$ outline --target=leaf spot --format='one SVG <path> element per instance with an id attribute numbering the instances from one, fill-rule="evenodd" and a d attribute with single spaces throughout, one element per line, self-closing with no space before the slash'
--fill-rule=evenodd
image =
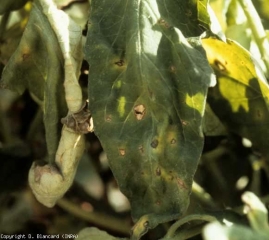
<path id="1" fill-rule="evenodd" d="M 121 156 L 125 156 L 126 152 L 125 149 L 119 149 L 119 153 Z"/>
<path id="2" fill-rule="evenodd" d="M 141 144 L 138 148 L 141 154 L 145 153 L 144 152 L 144 149 L 142 145 Z"/>
<path id="3" fill-rule="evenodd" d="M 192 11 L 190 10 L 186 10 L 188 11 L 184 14 L 189 17 L 192 16 Z"/>
<path id="4" fill-rule="evenodd" d="M 144 105 L 141 104 L 134 107 L 134 112 L 137 120 L 142 120 L 145 114 L 145 110 L 146 112 Z"/>
<path id="5" fill-rule="evenodd" d="M 159 143 L 157 139 L 153 140 L 151 143 L 151 147 L 153 148 L 157 148 L 158 144 Z"/>
<path id="6" fill-rule="evenodd" d="M 105 119 L 106 122 L 111 122 L 112 118 L 112 116 L 111 115 L 107 115 Z"/>
<path id="7" fill-rule="evenodd" d="M 158 24 L 166 28 L 170 28 L 170 25 L 163 19 L 159 19 L 158 23 L 160 23 Z"/>
<path id="8" fill-rule="evenodd" d="M 218 70 L 223 72 L 227 71 L 226 66 L 224 66 L 228 63 L 226 61 L 224 64 L 219 61 L 220 60 L 215 60 L 214 63 Z"/>
<path id="9" fill-rule="evenodd" d="M 185 184 L 182 179 L 181 180 L 178 176 L 176 179 L 178 184 L 181 188 L 187 189 L 186 185 Z"/>
<path id="10" fill-rule="evenodd" d="M 176 139 L 173 138 L 170 142 L 171 144 L 175 144 L 176 143 Z"/>
<path id="11" fill-rule="evenodd" d="M 149 221 L 145 221 L 143 224 L 144 228 L 148 228 L 149 226 Z"/>
<path id="12" fill-rule="evenodd" d="M 185 121 L 181 121 L 182 125 L 187 126 L 189 124 Z"/>
<path id="13" fill-rule="evenodd" d="M 114 63 L 120 67 L 122 67 L 124 65 L 124 61 L 121 59 L 118 61 Z"/>
<path id="14" fill-rule="evenodd" d="M 158 166 L 156 170 L 156 175 L 159 176 L 161 175 L 161 170 Z"/>
<path id="15" fill-rule="evenodd" d="M 156 203 L 156 205 L 160 206 L 159 205 L 161 204 L 159 200 L 157 200 Z"/>
<path id="16" fill-rule="evenodd" d="M 173 73 L 177 72 L 176 71 L 176 67 L 173 65 L 170 66 L 170 71 Z"/>
<path id="17" fill-rule="evenodd" d="M 24 53 L 22 56 L 23 61 L 25 61 L 29 58 L 30 54 Z"/>

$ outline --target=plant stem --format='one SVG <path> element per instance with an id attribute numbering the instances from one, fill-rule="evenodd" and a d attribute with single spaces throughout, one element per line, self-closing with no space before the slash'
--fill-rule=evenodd
<path id="1" fill-rule="evenodd" d="M 125 235 L 129 235 L 131 227 L 130 226 L 126 221 L 98 212 L 95 211 L 91 212 L 86 212 L 84 211 L 79 207 L 70 201 L 65 198 L 61 198 L 63 199 L 58 200 L 57 205 L 59 206 L 66 211 L 73 215 L 89 222 L 93 224 L 95 224 L 103 228 L 111 230 Z"/>
<path id="2" fill-rule="evenodd" d="M 197 235 L 201 233 L 203 228 L 204 228 L 206 224 L 204 222 L 203 224 L 199 224 L 195 226 L 190 229 L 185 229 L 181 231 L 173 237 L 168 240 L 183 240 L 188 239 Z"/>
<path id="3" fill-rule="evenodd" d="M 5 32 L 8 21 L 9 19 L 10 13 L 9 11 L 5 13 L 2 17 L 0 23 L 0 41 L 4 40 L 2 39 L 4 32 Z"/>
<path id="4" fill-rule="evenodd" d="M 184 224 L 191 221 L 197 220 L 201 221 L 205 221 L 209 222 L 216 221 L 217 219 L 217 218 L 211 215 L 201 214 L 191 214 L 193 215 L 189 215 L 179 220 L 172 225 L 166 234 L 164 238 L 171 239 L 175 234 L 178 228 Z"/>
<path id="5" fill-rule="evenodd" d="M 266 69 L 266 75 L 267 79 L 269 75 L 269 51 L 268 53 L 269 46 L 269 42 L 267 38 L 266 33 L 264 29 L 259 16 L 254 6 L 251 1 L 252 0 L 239 0 L 239 2 L 246 16 L 253 35 L 254 39 L 256 42 L 260 52 L 262 59 L 264 62 Z"/>

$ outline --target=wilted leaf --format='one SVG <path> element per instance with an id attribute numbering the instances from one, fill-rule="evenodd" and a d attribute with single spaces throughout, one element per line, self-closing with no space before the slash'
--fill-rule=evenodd
<path id="1" fill-rule="evenodd" d="M 55 164 L 46 164 L 43 162 L 34 162 L 31 167 L 28 177 L 29 184 L 34 194 L 39 202 L 48 207 L 53 207 L 56 203 L 66 192 L 70 187 L 72 185 L 73 181 L 79 161 L 82 155 L 85 148 L 85 144 L 84 135 L 78 134 L 65 126 L 63 126 L 61 138 L 58 149 L 56 155 Z"/>
<path id="2" fill-rule="evenodd" d="M 5 14 L 3 13 L 19 9 L 24 6 L 24 4 L 29 0 L 1 0 L 0 9 L 0 15 Z"/>
<path id="3" fill-rule="evenodd" d="M 208 60 L 214 69 L 218 79 L 218 83 L 216 87 L 210 89 L 208 98 L 210 106 L 216 114 L 226 125 L 230 130 L 246 138 L 251 140 L 255 148 L 260 150 L 269 161 L 269 147 L 268 143 L 269 131 L 269 102 L 268 97 L 269 91 L 269 87 L 259 67 L 249 53 L 249 52 L 233 41 L 227 39 L 227 43 L 224 42 L 215 38 L 202 39 L 203 45 L 207 53 Z"/>
<path id="4" fill-rule="evenodd" d="M 33 7 L 26 27 L 19 45 L 18 47 L 3 70 L 1 82 L 0 81 L 1 86 L 15 91 L 21 94 L 27 89 L 39 99 L 43 101 L 44 107 L 44 121 L 46 132 L 46 139 L 48 150 L 50 160 L 54 159 L 59 140 L 59 120 L 62 115 L 67 113 L 64 97 L 64 92 L 63 83 L 64 77 L 63 66 L 64 62 L 62 53 L 56 37 L 38 1 L 33 3 Z"/>
<path id="5" fill-rule="evenodd" d="M 198 51 L 191 47 L 179 29 L 172 26 L 180 27 L 187 36 L 199 34 L 199 28 L 190 19 L 186 13 L 190 12 L 195 13 L 197 8 L 188 8 L 188 1 L 171 1 L 164 6 L 164 1 L 133 1 L 123 2 L 118 0 L 112 2 L 100 1 L 92 1 L 86 48 L 86 57 L 90 65 L 89 84 L 90 109 L 92 113 L 95 126 L 95 132 L 99 138 L 107 154 L 113 172 L 117 180 L 121 190 L 130 199 L 132 210 L 132 215 L 135 221 L 142 217 L 134 231 L 134 236 L 138 238 L 150 228 L 155 227 L 157 224 L 177 218 L 185 211 L 188 205 L 193 177 L 203 145 L 203 135 L 201 129 L 201 123 L 204 110 L 206 94 L 212 72 L 204 56 Z"/>

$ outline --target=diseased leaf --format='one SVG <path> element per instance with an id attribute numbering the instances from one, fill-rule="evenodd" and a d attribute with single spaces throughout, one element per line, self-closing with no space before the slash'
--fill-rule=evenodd
<path id="1" fill-rule="evenodd" d="M 61 138 L 58 149 L 56 153 L 55 164 L 44 164 L 44 162 L 34 162 L 31 167 L 28 177 L 29 184 L 34 194 L 39 202 L 48 207 L 53 207 L 56 203 L 66 192 L 70 187 L 72 185 L 73 181 L 79 161 L 82 155 L 85 148 L 85 144 L 84 135 L 80 135 L 65 126 L 63 126 Z"/>
<path id="2" fill-rule="evenodd" d="M 15 91 L 21 94 L 27 89 L 40 100 L 43 101 L 44 111 L 44 121 L 46 132 L 46 139 L 49 157 L 50 161 L 53 161 L 57 148 L 60 134 L 59 129 L 59 120 L 67 111 L 64 99 L 64 90 L 63 86 L 64 74 L 63 69 L 64 59 L 57 39 L 45 15 L 43 14 L 42 9 L 38 1 L 33 3 L 33 7 L 26 27 L 19 45 L 3 70 L 1 82 L 0 81 L 1 86 Z"/>
<path id="3" fill-rule="evenodd" d="M 109 159 L 110 165 L 122 192 L 128 197 L 131 203 L 133 217 L 135 221 L 140 220 L 135 227 L 133 233 L 133 239 L 137 239 L 146 232 L 148 228 L 152 228 L 159 224 L 179 217 L 187 209 L 191 190 L 192 181 L 203 146 L 203 137 L 201 125 L 205 104 L 205 98 L 211 78 L 212 71 L 204 55 L 191 47 L 179 29 L 173 26 L 179 26 L 187 36 L 196 35 L 201 32 L 185 13 L 190 10 L 194 13 L 196 9 L 186 7 L 187 1 L 172 1 L 168 3 L 163 1 L 129 1 L 123 2 L 119 0 L 111 2 L 97 0 L 91 2 L 91 9 L 85 55 L 90 65 L 89 82 L 89 96 L 90 108 L 95 126 L 95 133 L 99 138 Z"/>
<path id="4" fill-rule="evenodd" d="M 216 87 L 210 89 L 208 99 L 210 105 L 212 109 L 221 120 L 225 123 L 229 130 L 251 140 L 255 148 L 260 150 L 265 157 L 269 160 L 269 147 L 268 143 L 269 129 L 269 99 L 268 101 L 269 88 L 268 84 L 261 70 L 249 52 L 233 41 L 227 39 L 227 43 L 224 42 L 215 38 L 202 39 L 203 46 L 206 50 L 208 59 L 211 65 L 214 69 L 217 76 L 218 82 Z"/>
<path id="5" fill-rule="evenodd" d="M 70 114 L 63 119 L 65 124 L 62 130 L 61 137 L 57 150 L 56 155 L 51 155 L 52 159 L 49 164 L 45 165 L 38 162 L 33 163 L 28 176 L 29 183 L 35 196 L 40 202 L 49 207 L 54 206 L 58 199 L 62 197 L 72 184 L 79 161 L 85 148 L 85 140 L 82 134 L 92 130 L 90 115 L 87 110 L 84 111 L 82 100 L 82 94 L 80 86 L 78 82 L 82 60 L 82 37 L 81 28 L 68 18 L 67 14 L 57 8 L 52 0 L 40 0 L 40 4 L 43 12 L 47 18 L 52 29 L 53 29 L 59 43 L 59 47 L 64 58 L 64 63 L 62 67 L 58 61 L 58 67 L 64 68 L 64 91 L 67 106 Z M 51 133 L 48 130 L 47 135 Z M 49 85 L 44 86 L 49 87 Z M 46 95 L 45 102 L 46 104 Z"/>

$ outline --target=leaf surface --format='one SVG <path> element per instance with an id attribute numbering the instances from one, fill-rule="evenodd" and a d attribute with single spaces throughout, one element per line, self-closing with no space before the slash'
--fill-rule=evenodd
<path id="1" fill-rule="evenodd" d="M 27 89 L 42 102 L 43 100 L 44 121 L 46 132 L 46 140 L 50 160 L 54 159 L 58 144 L 60 132 L 59 129 L 59 119 L 67 112 L 64 97 L 64 93 L 63 82 L 64 78 L 63 65 L 64 64 L 63 57 L 58 41 L 48 20 L 44 14 L 41 6 L 37 0 L 33 5 L 29 19 L 19 45 L 15 52 L 9 60 L 3 71 L 0 83 L 2 87 L 15 91 L 21 94 Z"/>
<path id="2" fill-rule="evenodd" d="M 132 210 L 132 215 L 135 221 L 142 218 L 134 231 L 135 239 L 140 237 L 138 233 L 143 234 L 150 228 L 154 227 L 158 224 L 177 218 L 187 209 L 191 190 L 192 181 L 203 146 L 203 135 L 201 129 L 201 125 L 208 85 L 210 84 L 212 71 L 204 55 L 190 46 L 181 32 L 188 36 L 197 35 L 201 31 L 197 26 L 185 13 L 190 9 L 197 12 L 197 8 L 188 8 L 184 5 L 190 1 L 170 1 L 168 5 L 167 1 L 110 1 L 98 0 L 92 1 L 85 52 L 86 58 L 90 64 L 89 83 L 89 94 L 90 108 L 95 126 L 95 133 L 99 138 L 107 154 L 113 172 L 117 180 L 121 190 L 130 199 Z M 181 27 L 182 32 L 176 27 Z"/>
<path id="3" fill-rule="evenodd" d="M 202 40 L 203 46 L 206 50 L 208 59 L 211 65 L 214 69 L 218 79 L 216 87 L 210 89 L 208 99 L 212 110 L 216 113 L 220 120 L 224 122 L 228 129 L 252 141 L 254 148 L 259 149 L 268 160 L 269 154 L 269 147 L 268 143 L 269 129 L 269 86 L 260 68 L 249 52 L 235 42 L 227 39 L 227 43 L 212 37 L 207 39 Z"/>

